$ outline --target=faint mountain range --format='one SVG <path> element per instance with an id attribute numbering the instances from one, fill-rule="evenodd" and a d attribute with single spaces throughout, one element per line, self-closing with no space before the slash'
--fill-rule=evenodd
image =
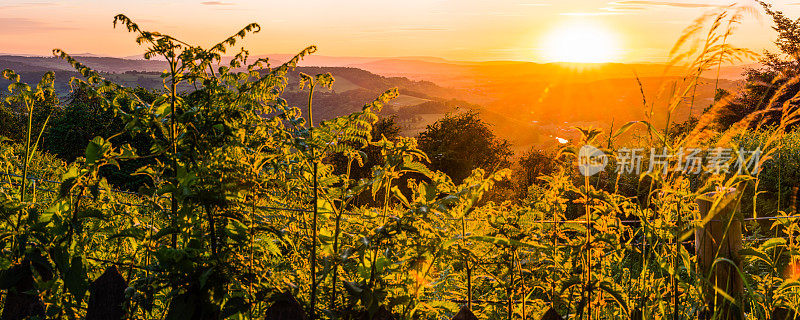
<path id="1" fill-rule="evenodd" d="M 138 60 L 133 60 L 120 58 L 79 55 L 72 55 L 91 68 L 99 71 L 111 73 L 123 73 L 128 71 L 157 72 L 163 71 L 167 66 L 165 62 L 158 61 Z M 32 69 L 51 71 L 74 71 L 74 68 L 65 61 L 56 57 L 26 56 L 4 55 L 0 55 L 0 68 L 4 68 L 19 69 L 29 71 L 33 71 Z"/>
<path id="2" fill-rule="evenodd" d="M 291 83 L 296 83 L 298 71 L 313 74 L 331 72 L 336 79 L 332 90 L 323 90 L 315 100 L 323 120 L 358 110 L 382 92 L 393 87 L 399 88 L 401 96 L 385 108 L 384 115 L 396 115 L 406 134 L 413 135 L 449 112 L 479 111 L 500 135 L 509 139 L 521 148 L 551 140 L 553 136 L 568 137 L 577 133 L 568 128 L 578 125 L 606 128 L 634 120 L 642 120 L 652 108 L 654 124 L 665 122 L 665 107 L 672 93 L 668 89 L 673 84 L 682 82 L 688 70 L 657 64 L 590 64 L 540 63 L 508 61 L 473 62 L 448 60 L 430 57 L 375 58 L 371 57 L 335 57 L 310 55 L 302 61 L 299 68 L 290 74 Z M 96 70 L 107 73 L 107 77 L 124 85 L 158 89 L 164 87 L 159 73 L 167 68 L 165 61 L 101 57 L 90 54 L 79 54 L 77 59 Z M 682 102 L 670 120 L 680 122 L 697 115 L 712 103 L 715 88 L 734 90 L 740 85 L 741 73 L 755 64 L 720 68 L 718 82 L 716 69 L 708 72 L 700 80 L 694 98 Z M 20 73 L 25 81 L 33 83 L 46 71 L 57 71 L 57 89 L 65 93 L 70 89 L 66 84 L 70 77 L 79 76 L 67 62 L 54 57 L 0 55 L 0 69 L 11 68 Z M 304 105 L 306 96 L 290 84 L 287 91 L 287 100 L 297 105 Z M 294 55 L 269 55 L 272 67 L 284 62 Z"/>
<path id="3" fill-rule="evenodd" d="M 680 67 L 669 67 L 664 64 L 630 64 L 614 63 L 592 64 L 543 63 L 512 61 L 466 62 L 442 62 L 402 59 L 386 59 L 348 65 L 386 76 L 400 76 L 418 80 L 422 79 L 436 82 L 442 85 L 467 86 L 474 84 L 472 80 L 506 78 L 536 77 L 549 79 L 554 78 L 560 81 L 577 81 L 582 82 L 616 78 L 624 78 L 664 76 L 682 76 L 687 74 L 687 69 Z M 720 69 L 720 79 L 739 80 L 743 78 L 742 74 L 747 68 L 758 67 L 757 63 L 738 66 L 725 66 Z M 715 71 L 708 72 L 704 77 L 716 76 Z"/>
<path id="4" fill-rule="evenodd" d="M 347 67 L 354 67 L 385 76 L 400 76 L 415 80 L 442 81 L 449 82 L 449 79 L 488 75 L 494 77 L 501 74 L 509 76 L 545 76 L 579 74 L 578 81 L 592 81 L 602 79 L 615 78 L 662 76 L 679 76 L 687 72 L 679 67 L 668 68 L 665 64 L 647 64 L 641 63 L 633 64 L 613 63 L 591 64 L 545 63 L 518 61 L 454 61 L 436 57 L 422 56 L 393 57 L 388 58 L 308 55 L 300 62 L 298 66 Z M 140 55 L 121 57 L 110 57 L 89 53 L 72 54 L 72 56 L 86 58 L 86 63 L 101 71 L 115 73 L 130 71 L 163 71 L 164 60 L 156 58 L 146 60 Z M 68 67 L 67 63 L 60 63 L 50 56 L 23 54 L 10 54 L 0 53 L 0 59 L 11 60 L 18 58 L 36 58 L 37 62 L 27 61 L 31 65 L 52 67 L 60 70 Z M 720 79 L 740 80 L 746 68 L 758 67 L 757 63 L 735 66 L 725 66 L 720 69 Z M 287 62 L 294 54 L 267 54 L 250 56 L 249 60 L 253 61 L 258 58 L 269 58 L 272 66 Z M 716 69 L 703 76 L 712 78 L 716 76 Z M 223 57 L 223 63 L 227 63 L 232 57 Z"/>

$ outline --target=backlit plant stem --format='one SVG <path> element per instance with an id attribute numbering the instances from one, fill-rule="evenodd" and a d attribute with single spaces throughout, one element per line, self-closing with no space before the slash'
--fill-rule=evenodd
<path id="1" fill-rule="evenodd" d="M 584 191 L 585 201 L 584 205 L 586 218 L 586 244 L 587 256 L 586 279 L 587 298 L 588 296 L 587 309 L 588 319 L 592 320 L 592 283 L 591 275 L 592 261 L 591 238 L 591 220 L 589 204 L 589 180 L 588 176 L 584 176 L 584 185 L 585 189 Z"/>
<path id="2" fill-rule="evenodd" d="M 24 100 L 28 110 L 28 118 L 26 140 L 24 157 L 23 162 L 23 171 L 20 195 L 20 202 L 24 203 L 27 192 L 27 178 L 29 167 L 29 155 L 31 154 L 30 143 L 32 130 L 33 108 L 33 103 L 27 99 Z M 17 233 L 16 238 L 18 242 L 18 251 L 20 255 L 24 253 L 25 243 L 24 237 L 20 238 L 19 236 L 22 218 L 24 212 L 22 209 L 17 216 L 16 229 Z"/>
<path id="3" fill-rule="evenodd" d="M 177 229 L 177 216 L 178 208 L 176 195 L 178 187 L 178 165 L 177 140 L 176 123 L 175 119 L 176 115 L 176 62 L 172 59 L 170 59 L 170 71 L 171 75 L 170 100 L 171 107 L 170 126 L 170 136 L 172 151 L 172 163 L 175 187 L 171 195 L 171 202 L 172 224 L 173 228 Z M 173 248 L 177 248 L 177 230 L 174 230 L 171 237 L 171 244 Z"/>
<path id="4" fill-rule="evenodd" d="M 336 217 L 334 234 L 333 245 L 333 251 L 334 255 L 332 265 L 332 283 L 330 303 L 330 309 L 335 311 L 336 305 L 336 298 L 338 271 L 338 261 L 339 257 L 338 252 L 338 242 L 341 230 L 340 223 L 343 212 L 345 208 L 344 204 L 337 214 Z M 349 184 L 353 159 L 353 157 L 349 157 L 347 167 L 345 189 L 349 189 Z"/>
<path id="5" fill-rule="evenodd" d="M 310 147 L 311 157 L 313 165 L 313 198 L 312 237 L 311 260 L 311 264 L 310 268 L 311 272 L 311 282 L 310 315 L 311 320 L 316 319 L 315 315 L 316 293 L 317 284 L 316 273 L 316 268 L 317 250 L 316 246 L 317 236 L 318 200 L 318 181 L 317 177 L 318 171 L 318 165 L 315 153 L 315 150 L 313 138 L 313 131 L 314 127 L 312 106 L 314 89 L 316 84 L 314 80 L 310 80 L 310 89 L 308 97 L 308 107 Z"/>

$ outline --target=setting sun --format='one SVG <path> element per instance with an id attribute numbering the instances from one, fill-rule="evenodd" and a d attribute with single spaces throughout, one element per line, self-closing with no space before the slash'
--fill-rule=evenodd
<path id="1" fill-rule="evenodd" d="M 557 62 L 592 63 L 613 62 L 618 61 L 620 55 L 620 51 L 618 38 L 615 33 L 602 25 L 585 22 L 574 22 L 557 28 L 550 32 L 545 38 L 542 44 L 543 51 L 542 54 L 546 61 Z"/>

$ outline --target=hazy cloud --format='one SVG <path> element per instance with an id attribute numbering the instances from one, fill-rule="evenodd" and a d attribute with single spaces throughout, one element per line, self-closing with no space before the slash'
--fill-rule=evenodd
<path id="1" fill-rule="evenodd" d="M 34 30 L 41 29 L 47 26 L 42 22 L 26 18 L 18 18 L 0 17 L 0 32 L 6 33 L 10 33 L 22 31 L 29 31 Z"/>
<path id="2" fill-rule="evenodd" d="M 54 30 L 72 30 L 77 29 L 66 25 L 53 25 L 53 24 L 27 18 L 22 18 L 0 17 L 0 34 L 20 34 L 40 32 L 48 32 Z"/>
<path id="3" fill-rule="evenodd" d="M 606 12 L 570 12 L 562 13 L 559 15 L 570 16 L 597 16 L 610 15 L 614 15 L 623 14 L 619 12 L 604 11 Z"/>
<path id="4" fill-rule="evenodd" d="M 21 9 L 39 7 L 46 7 L 55 6 L 58 4 L 51 2 L 27 2 L 25 3 L 20 3 L 8 5 L 0 5 L 0 9 Z"/>
<path id="5" fill-rule="evenodd" d="M 615 12 L 638 11 L 646 10 L 648 8 L 641 6 L 618 6 L 614 7 L 605 7 L 600 9 L 603 10 Z"/>
<path id="6" fill-rule="evenodd" d="M 440 27 L 414 26 L 403 26 L 393 29 L 380 29 L 366 30 L 362 30 L 357 33 L 362 34 L 390 34 L 394 33 L 415 32 L 422 32 L 437 31 L 435 32 L 444 31 L 449 31 L 450 29 Z"/>
<path id="7" fill-rule="evenodd" d="M 667 1 L 660 1 L 638 0 L 623 0 L 621 1 L 611 2 L 610 5 L 623 6 L 665 6 L 685 8 L 702 8 L 719 7 L 721 6 L 716 4 L 702 3 L 673 2 Z"/>
<path id="8" fill-rule="evenodd" d="M 445 28 L 433 27 L 402 27 L 398 30 L 405 31 L 444 31 L 449 30 Z"/>
<path id="9" fill-rule="evenodd" d="M 203 5 L 218 6 L 229 6 L 234 4 L 232 3 L 220 1 L 205 1 L 200 3 Z"/>

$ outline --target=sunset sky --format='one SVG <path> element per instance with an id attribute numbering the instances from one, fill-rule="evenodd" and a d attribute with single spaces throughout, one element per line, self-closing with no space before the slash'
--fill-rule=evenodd
<path id="1" fill-rule="evenodd" d="M 732 3 L 718 0 L 672 1 L 624 0 L 610 2 L 606 0 L 575 0 L 563 1 L 527 0 L 516 1 L 438 0 L 368 1 L 337 0 L 271 1 L 239 0 L 211 1 L 182 0 L 162 1 L 95 1 L 83 0 L 49 1 L 1 0 L 0 6 L 0 53 L 47 55 L 55 47 L 71 53 L 88 53 L 120 57 L 140 54 L 133 38 L 121 28 L 112 28 L 113 15 L 125 13 L 145 29 L 166 32 L 184 40 L 206 46 L 217 42 L 250 22 L 258 22 L 264 30 L 248 39 L 245 46 L 254 54 L 293 53 L 311 44 L 319 46 L 319 55 L 387 57 L 408 56 L 432 56 L 455 60 L 520 60 L 542 62 L 556 61 L 571 48 L 560 48 L 555 39 L 574 37 L 582 42 L 581 31 L 591 30 L 595 33 L 587 37 L 590 48 L 608 56 L 606 60 L 624 62 L 663 62 L 679 34 L 694 19 L 710 9 Z M 733 43 L 759 51 L 770 47 L 774 36 L 769 21 L 763 17 L 748 16 L 741 27 Z M 775 7 L 794 17 L 800 16 L 800 0 L 774 0 Z M 750 0 L 738 4 L 756 6 Z"/>

